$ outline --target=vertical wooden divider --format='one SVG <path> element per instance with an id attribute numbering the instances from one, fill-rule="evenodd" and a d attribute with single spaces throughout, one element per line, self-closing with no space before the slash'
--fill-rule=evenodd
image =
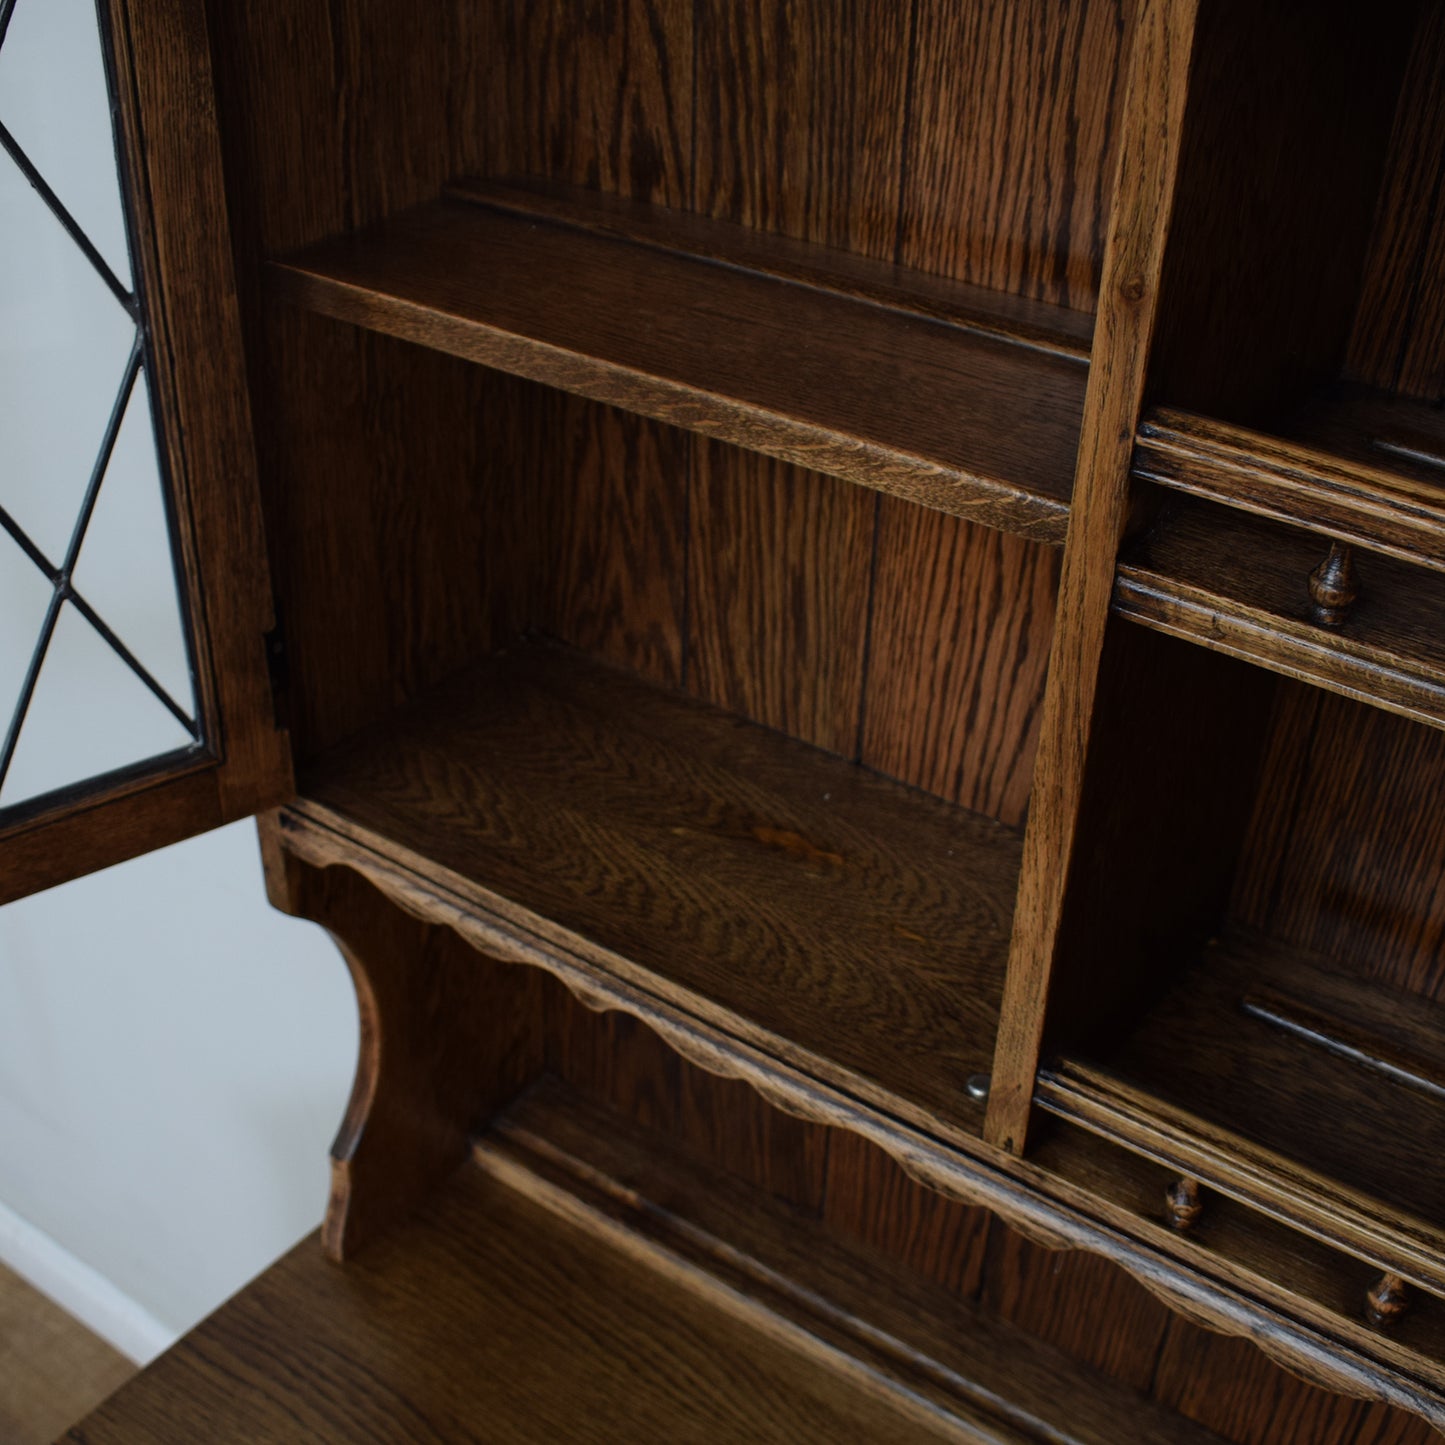
<path id="1" fill-rule="evenodd" d="M 1158 286 L 1172 205 L 1198 0 L 1144 0 L 1138 19 L 1120 135 L 1118 168 L 1055 628 L 985 1132 L 989 1143 L 1019 1153 L 1025 1144 L 1049 987 L 1081 799 L 1098 670 L 1108 616 L 1115 557 L 1127 517 L 1129 466 L 1157 306 Z"/>

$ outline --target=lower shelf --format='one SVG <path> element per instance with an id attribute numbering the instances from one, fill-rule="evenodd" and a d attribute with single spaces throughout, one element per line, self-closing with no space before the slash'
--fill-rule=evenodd
<path id="1" fill-rule="evenodd" d="M 1021 847 L 1017 832 L 736 717 L 657 688 L 559 647 L 524 645 L 467 673 L 326 758 L 301 778 L 304 797 L 286 815 L 406 874 L 420 914 L 429 914 L 439 889 L 507 934 L 536 940 L 537 961 L 634 992 L 641 1012 L 662 1009 L 681 1027 L 750 1050 L 946 1138 L 978 1137 L 983 1109 L 968 1080 L 990 1071 Z"/>
<path id="2" fill-rule="evenodd" d="M 1076 1365 L 1052 1349 L 931 1286 L 909 1283 L 866 1252 L 821 1239 L 808 1221 L 690 1161 L 546 1079 L 477 1143 L 474 1156 L 425 1214 L 345 1268 L 326 1263 L 314 1238 L 303 1243 L 71 1433 L 74 1442 L 376 1441 L 611 1442 L 623 1439 L 709 1442 L 964 1441 L 1206 1445 L 1216 1437 Z"/>
<path id="3" fill-rule="evenodd" d="M 1361 596 L 1341 626 L 1324 628 L 1311 619 L 1308 577 L 1327 555 L 1328 539 L 1236 510 L 1182 498 L 1171 514 L 1122 556 L 1113 597 L 1113 612 L 1137 623 L 1437 727 L 1445 726 L 1445 575 L 1374 554 L 1357 558 Z"/>
<path id="4" fill-rule="evenodd" d="M 1439 1110 L 1445 1091 L 1445 1022 L 1430 1004 L 1347 975 L 1254 937 L 1238 936 L 1213 945 L 1117 1050 L 1102 1060 L 1070 1059 L 1041 1074 L 1038 1097 L 1044 1107 L 1434 1293 L 1445 1293 L 1445 1127 Z"/>

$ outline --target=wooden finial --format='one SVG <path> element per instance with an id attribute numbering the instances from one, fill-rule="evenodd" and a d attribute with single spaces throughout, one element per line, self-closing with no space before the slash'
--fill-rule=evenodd
<path id="1" fill-rule="evenodd" d="M 1360 593 L 1354 565 L 1352 547 L 1334 541 L 1326 558 L 1310 575 L 1311 618 L 1316 624 L 1327 627 L 1337 627 L 1343 624 Z"/>
<path id="2" fill-rule="evenodd" d="M 1165 1192 L 1166 1210 L 1166 1219 L 1170 1226 L 1180 1232 L 1188 1231 L 1195 1225 L 1203 1210 L 1202 1192 L 1198 1181 L 1188 1177 L 1182 1177 L 1171 1184 Z"/>
<path id="3" fill-rule="evenodd" d="M 1370 1323 L 1380 1327 L 1388 1326 L 1398 1319 L 1408 1308 L 1411 1298 L 1409 1288 L 1399 1276 L 1385 1272 L 1366 1295 L 1366 1317 Z"/>

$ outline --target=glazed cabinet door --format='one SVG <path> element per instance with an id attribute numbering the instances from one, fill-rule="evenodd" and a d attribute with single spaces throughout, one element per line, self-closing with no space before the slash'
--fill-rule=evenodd
<path id="1" fill-rule="evenodd" d="M 276 640 L 213 99 L 210 44 L 203 0 L 0 0 L 0 903 L 279 803 L 291 792 L 290 751 L 276 706 Z"/>

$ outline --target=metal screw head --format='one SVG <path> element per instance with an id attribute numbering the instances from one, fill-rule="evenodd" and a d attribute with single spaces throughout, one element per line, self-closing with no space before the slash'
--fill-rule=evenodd
<path id="1" fill-rule="evenodd" d="M 966 1091 L 970 1098 L 978 1102 L 984 1102 L 988 1099 L 991 1083 L 991 1075 L 984 1073 L 970 1075 L 966 1083 Z"/>

